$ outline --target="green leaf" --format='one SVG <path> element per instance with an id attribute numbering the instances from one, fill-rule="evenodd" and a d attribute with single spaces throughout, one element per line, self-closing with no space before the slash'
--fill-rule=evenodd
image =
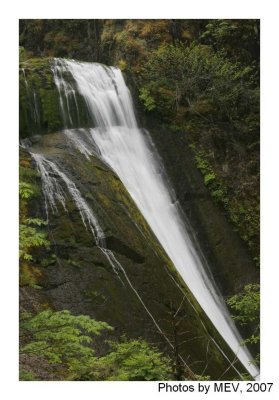
<path id="1" fill-rule="evenodd" d="M 21 199 L 26 199 L 30 198 L 34 194 L 34 190 L 32 189 L 32 185 L 28 183 L 20 181 L 19 184 L 19 194 Z"/>

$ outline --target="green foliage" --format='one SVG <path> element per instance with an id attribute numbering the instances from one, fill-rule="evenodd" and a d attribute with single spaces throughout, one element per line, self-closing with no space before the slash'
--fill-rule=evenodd
<path id="1" fill-rule="evenodd" d="M 246 176 L 242 177 L 244 183 L 242 183 L 240 179 L 237 181 L 229 182 L 227 175 L 226 180 L 222 178 L 223 172 L 217 169 L 212 157 L 203 150 L 198 150 L 197 146 L 192 146 L 192 149 L 195 154 L 195 160 L 197 168 L 200 170 L 203 176 L 205 185 L 207 186 L 213 199 L 223 207 L 226 211 L 229 219 L 237 229 L 242 239 L 246 242 L 250 249 L 256 266 L 259 266 L 259 251 L 258 246 L 259 224 L 259 208 L 258 199 L 254 193 L 251 197 L 251 188 L 248 197 L 244 190 L 249 186 L 245 183 Z M 236 190 L 231 190 L 230 195 L 228 195 L 229 191 L 228 187 L 233 185 L 236 186 Z M 241 187 L 237 187 L 243 184 L 243 191 Z"/>
<path id="2" fill-rule="evenodd" d="M 50 256 L 45 258 L 41 259 L 40 263 L 42 267 L 47 267 L 56 263 L 57 261 L 57 257 L 53 252 Z"/>
<path id="3" fill-rule="evenodd" d="M 199 381 L 210 381 L 211 379 L 211 377 L 207 375 L 195 375 L 196 380 Z"/>
<path id="4" fill-rule="evenodd" d="M 47 237 L 46 233 L 38 231 L 39 230 L 32 225 L 38 226 L 47 225 L 46 221 L 43 221 L 37 218 L 30 218 L 26 219 L 25 223 L 20 224 L 19 229 L 19 253 L 20 259 L 31 261 L 34 257 L 30 254 L 30 250 L 37 247 L 44 247 L 48 249 L 50 244 L 46 237 Z"/>
<path id="5" fill-rule="evenodd" d="M 215 181 L 216 177 L 214 173 L 208 173 L 210 174 L 206 174 L 204 177 L 204 182 L 206 186 L 207 186 L 213 182 Z"/>
<path id="6" fill-rule="evenodd" d="M 245 286 L 242 293 L 235 295 L 231 297 L 227 300 L 228 305 L 237 313 L 233 318 L 239 322 L 244 325 L 250 322 L 258 321 L 259 317 L 260 301 L 260 284 L 250 284 Z"/>
<path id="7" fill-rule="evenodd" d="M 249 284 L 244 287 L 242 292 L 229 298 L 227 301 L 227 303 L 235 313 L 232 317 L 242 325 L 253 324 L 255 327 L 253 334 L 248 338 L 244 340 L 244 343 L 257 344 L 260 340 L 260 320 L 259 322 L 260 314 L 260 284 Z M 257 356 L 255 362 L 257 364 L 259 356 Z"/>
<path id="8" fill-rule="evenodd" d="M 32 185 L 28 183 L 20 181 L 19 184 L 19 194 L 21 199 L 26 199 L 30 198 L 34 194 L 34 190 L 32 189 Z"/>
<path id="9" fill-rule="evenodd" d="M 40 191 L 36 180 L 37 174 L 36 170 L 32 168 L 32 164 L 29 156 L 27 157 L 25 153 L 21 151 L 20 153 L 19 184 L 19 205 L 20 213 L 19 218 L 20 222 L 19 229 L 19 265 L 20 269 L 19 280 L 20 286 L 27 286 L 38 289 L 42 289 L 40 285 L 43 274 L 37 264 L 41 262 L 42 266 L 41 258 L 42 252 L 49 249 L 50 243 L 47 238 L 47 234 L 44 228 L 48 223 L 39 218 L 33 216 L 34 214 L 33 199 L 39 195 Z"/>
<path id="10" fill-rule="evenodd" d="M 27 286 L 38 290 L 42 289 L 42 286 L 38 283 L 41 283 L 41 280 L 43 275 L 41 270 L 37 267 L 33 265 L 33 259 L 31 260 L 25 260 L 21 259 L 20 262 L 20 268 L 19 283 L 21 287 Z"/>
<path id="11" fill-rule="evenodd" d="M 29 357 L 39 356 L 42 361 L 51 367 L 51 372 L 61 377 L 62 373 L 64 380 L 168 380 L 171 376 L 171 367 L 170 360 L 162 355 L 158 350 L 149 346 L 144 340 L 128 340 L 123 336 L 121 343 L 107 342 L 111 348 L 104 356 L 96 357 L 94 351 L 94 336 L 100 335 L 102 331 L 109 331 L 114 329 L 105 322 L 96 321 L 85 315 L 74 316 L 68 311 L 56 311 L 47 310 L 41 312 L 34 316 L 29 313 L 22 313 L 20 320 L 20 335 L 21 341 L 20 354 Z M 22 365 L 20 377 L 24 380 L 32 380 L 37 379 L 33 372 Z"/>
<path id="12" fill-rule="evenodd" d="M 212 197 L 217 201 L 221 201 L 225 202 L 226 200 L 225 193 L 223 189 L 216 189 L 211 192 Z"/>
<path id="13" fill-rule="evenodd" d="M 24 181 L 26 180 L 29 184 L 30 182 L 28 181 L 34 181 L 34 177 L 35 179 L 38 175 L 37 171 L 35 169 L 31 168 L 30 161 L 22 158 L 23 159 L 20 159 L 19 171 L 19 175 L 20 181 Z"/>
<path id="14" fill-rule="evenodd" d="M 125 60 L 121 59 L 120 59 L 117 64 L 120 70 L 123 71 L 127 68 L 127 62 Z"/>
<path id="15" fill-rule="evenodd" d="M 199 110 L 201 102 L 207 101 L 206 109 L 210 110 L 215 119 L 227 120 L 235 125 L 243 122 L 242 116 L 247 114 L 247 104 L 258 105 L 258 93 L 255 87 L 255 72 L 252 66 L 242 66 L 237 61 L 233 62 L 225 58 L 222 53 L 213 52 L 209 46 L 197 45 L 185 46 L 181 44 L 175 45 L 164 45 L 152 54 L 144 69 L 143 78 L 145 82 L 145 89 L 150 91 L 150 95 L 154 98 L 159 112 L 165 113 L 166 109 L 162 103 L 169 108 L 169 112 L 173 109 L 186 106 L 192 114 L 200 114 Z M 168 104 L 169 99 L 173 100 Z"/>
<path id="16" fill-rule="evenodd" d="M 49 310 L 41 312 L 34 316 L 28 313 L 21 314 L 20 323 L 20 335 L 22 340 L 22 344 L 20 348 L 20 354 L 30 355 L 38 355 L 50 364 L 56 366 L 61 365 L 65 368 L 68 379 L 74 379 L 78 377 L 87 369 L 91 362 L 94 354 L 94 349 L 90 346 L 93 341 L 92 335 L 100 335 L 101 331 L 106 330 L 113 330 L 107 323 L 93 320 L 89 316 L 81 315 L 77 316 L 71 315 L 69 311 L 62 311 L 56 312 Z"/>
<path id="17" fill-rule="evenodd" d="M 27 218 L 26 221 L 27 224 L 30 225 L 41 226 L 45 226 L 47 225 L 47 221 L 44 221 L 38 218 Z"/>
<path id="18" fill-rule="evenodd" d="M 250 63 L 259 60 L 260 34 L 260 21 L 251 19 L 247 20 L 211 20 L 206 26 L 204 31 L 200 36 L 200 40 L 204 43 L 210 44 L 218 51 L 223 50 L 228 57 L 240 60 L 244 63 Z M 240 42 L 242 46 L 238 46 Z"/>
<path id="19" fill-rule="evenodd" d="M 37 379 L 36 375 L 32 372 L 24 369 L 20 369 L 19 374 L 19 380 L 22 381 L 33 381 L 37 380 Z"/>
<path id="20" fill-rule="evenodd" d="M 50 244 L 47 238 L 47 233 L 43 231 L 47 223 L 39 218 L 32 216 L 34 212 L 34 204 L 33 199 L 40 195 L 40 191 L 36 180 L 37 176 L 37 172 L 32 167 L 30 156 L 27 156 L 24 151 L 20 151 L 19 186 L 19 222 L 19 269 L 20 267 L 19 282 L 20 286 L 27 286 L 38 289 L 41 289 L 40 283 L 43 276 L 42 272 L 38 267 L 37 263 L 40 262 L 41 251 L 44 251 L 49 248 Z"/>
<path id="21" fill-rule="evenodd" d="M 170 359 L 165 357 L 156 349 L 149 346 L 145 341 L 139 340 L 132 340 L 128 341 L 124 338 L 122 338 L 123 342 L 119 343 L 109 342 L 111 350 L 108 354 L 95 360 L 93 364 L 93 379 L 101 380 L 140 381 L 167 380 L 171 375 L 171 366 Z"/>
<path id="22" fill-rule="evenodd" d="M 150 91 L 149 90 L 145 88 L 141 88 L 139 92 L 139 97 L 142 102 L 144 106 L 147 111 L 151 111 L 155 109 L 156 107 L 154 98 L 150 95 Z"/>
<path id="23" fill-rule="evenodd" d="M 222 195 L 220 194 L 224 192 L 222 190 L 216 182 L 216 176 L 212 169 L 209 162 L 207 161 L 205 153 L 201 151 L 200 151 L 196 153 L 195 158 L 196 165 L 203 175 L 204 179 L 204 184 L 212 189 L 212 193 L 214 193 L 213 197 L 216 199 L 219 199 L 218 195 Z"/>
<path id="24" fill-rule="evenodd" d="M 211 170 L 209 162 L 203 157 L 205 157 L 203 153 L 201 152 L 200 152 L 195 155 L 195 157 L 196 165 L 198 169 L 200 169 L 203 174 L 204 174 Z"/>

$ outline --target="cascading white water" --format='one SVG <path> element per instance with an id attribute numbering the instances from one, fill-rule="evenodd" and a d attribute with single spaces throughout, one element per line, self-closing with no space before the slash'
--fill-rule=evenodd
<path id="1" fill-rule="evenodd" d="M 83 96 L 95 126 L 89 131 L 103 159 L 118 175 L 156 236 L 185 282 L 207 315 L 221 335 L 245 367 L 254 378 L 258 378 L 259 374 L 258 368 L 249 362 L 252 358 L 247 348 L 240 344 L 242 340 L 231 318 L 224 302 L 211 278 L 207 272 L 200 257 L 193 244 L 182 219 L 177 205 L 173 202 L 170 194 L 171 190 L 163 179 L 160 166 L 147 137 L 138 127 L 134 113 L 131 96 L 120 70 L 116 68 L 93 63 L 82 63 L 66 60 L 56 60 L 53 68 L 55 72 L 55 81 L 59 89 L 65 87 L 63 72 L 71 73 L 75 81 L 78 92 Z M 72 140 L 76 146 L 82 148 L 80 142 Z M 90 151 L 87 147 L 85 155 L 89 156 Z"/>
<path id="2" fill-rule="evenodd" d="M 98 247 L 106 257 L 113 268 L 114 272 L 118 275 L 118 271 L 121 266 L 115 258 L 113 253 L 105 247 L 105 235 L 93 212 L 81 195 L 75 184 L 69 179 L 65 173 L 61 171 L 55 163 L 38 154 L 30 153 L 36 162 L 41 175 L 43 192 L 44 193 L 46 209 L 48 215 L 48 205 L 50 205 L 52 211 L 57 211 L 57 202 L 61 204 L 66 211 L 66 195 L 63 188 L 54 175 L 60 178 L 65 185 L 80 214 L 85 227 L 90 229 L 94 237 L 95 242 Z"/>
<path id="3" fill-rule="evenodd" d="M 95 243 L 99 249 L 106 257 L 123 286 L 125 285 L 119 273 L 123 274 L 126 281 L 139 300 L 145 310 L 153 322 L 156 328 L 164 338 L 171 348 L 174 348 L 174 346 L 162 330 L 129 278 L 125 270 L 115 256 L 113 252 L 106 247 L 105 235 L 94 213 L 75 185 L 67 175 L 59 168 L 57 164 L 49 160 L 40 154 L 37 154 L 30 152 L 35 161 L 41 177 L 42 183 L 42 187 L 45 199 L 46 211 L 48 215 L 48 206 L 49 204 L 53 212 L 58 211 L 57 207 L 57 203 L 60 203 L 66 211 L 66 194 L 58 179 L 63 183 L 76 206 L 80 214 L 83 223 L 86 229 L 89 228 L 94 238 Z M 179 354 L 179 357 L 183 364 L 189 368 L 184 359 Z M 74 141 L 80 151 L 84 148 L 79 148 L 79 142 Z"/>

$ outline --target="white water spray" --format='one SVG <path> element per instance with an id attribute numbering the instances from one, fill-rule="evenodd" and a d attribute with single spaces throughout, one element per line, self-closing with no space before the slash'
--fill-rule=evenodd
<path id="1" fill-rule="evenodd" d="M 54 64 L 55 78 L 60 90 L 65 86 L 63 72 L 71 73 L 76 83 L 77 90 L 84 99 L 96 128 L 90 130 L 93 139 L 100 152 L 102 159 L 116 172 L 185 282 L 207 315 L 221 335 L 245 367 L 254 378 L 258 378 L 259 373 L 258 368 L 251 363 L 252 357 L 246 347 L 240 344 L 242 340 L 230 316 L 225 304 L 209 274 L 206 270 L 200 257 L 191 240 L 177 206 L 173 201 L 170 194 L 171 190 L 163 179 L 159 163 L 147 136 L 138 128 L 133 108 L 131 96 L 120 70 L 116 68 L 93 63 L 82 63 L 66 60 L 56 60 Z M 66 108 L 61 102 L 65 114 Z"/>

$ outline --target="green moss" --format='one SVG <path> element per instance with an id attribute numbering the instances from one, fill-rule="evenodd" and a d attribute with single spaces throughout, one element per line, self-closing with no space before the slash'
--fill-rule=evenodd
<path id="1" fill-rule="evenodd" d="M 21 263 L 20 265 L 19 278 L 19 283 L 20 287 L 26 286 L 31 287 L 37 289 L 41 289 L 40 283 L 42 279 L 43 275 L 41 270 L 38 268 L 26 263 Z"/>
<path id="2" fill-rule="evenodd" d="M 45 133 L 60 129 L 64 126 L 60 115 L 59 100 L 59 96 L 54 81 L 49 58 L 37 58 L 35 59 L 29 59 L 20 63 L 19 88 L 19 99 L 20 119 L 19 123 L 20 127 L 20 136 L 25 137 L 38 134 Z"/>
<path id="3" fill-rule="evenodd" d="M 20 137 L 26 137 L 39 134 L 51 133 L 63 129 L 65 124 L 61 115 L 59 94 L 55 84 L 51 67 L 52 59 L 46 58 L 40 58 L 38 59 L 29 59 L 25 62 L 20 63 L 19 78 L 19 99 L 20 119 L 19 123 L 20 129 Z M 69 100 L 69 104 L 72 121 L 70 125 L 73 127 L 88 127 L 92 122 L 89 116 L 84 99 L 76 92 L 76 101 L 79 112 L 77 114 L 76 102 L 72 99 Z"/>
<path id="4" fill-rule="evenodd" d="M 59 104 L 59 97 L 58 93 L 56 89 L 51 90 L 47 89 L 40 88 L 39 93 L 41 101 L 42 111 L 42 117 L 43 129 L 47 132 L 53 132 L 57 130 L 61 129 L 61 118 Z"/>
<path id="5" fill-rule="evenodd" d="M 215 181 L 216 177 L 214 173 L 209 173 L 205 175 L 204 178 L 204 182 L 206 186 L 210 185 L 211 184 Z"/>
<path id="6" fill-rule="evenodd" d="M 24 61 L 19 63 L 20 68 L 32 69 L 33 70 L 37 69 L 48 68 L 51 60 L 51 58 L 47 57 L 33 57 L 35 58 L 30 58 Z"/>
<path id="7" fill-rule="evenodd" d="M 211 196 L 212 194 L 212 197 L 218 201 L 224 201 L 225 199 L 225 194 L 223 190 L 222 189 L 218 189 L 213 191 L 212 190 Z"/>

